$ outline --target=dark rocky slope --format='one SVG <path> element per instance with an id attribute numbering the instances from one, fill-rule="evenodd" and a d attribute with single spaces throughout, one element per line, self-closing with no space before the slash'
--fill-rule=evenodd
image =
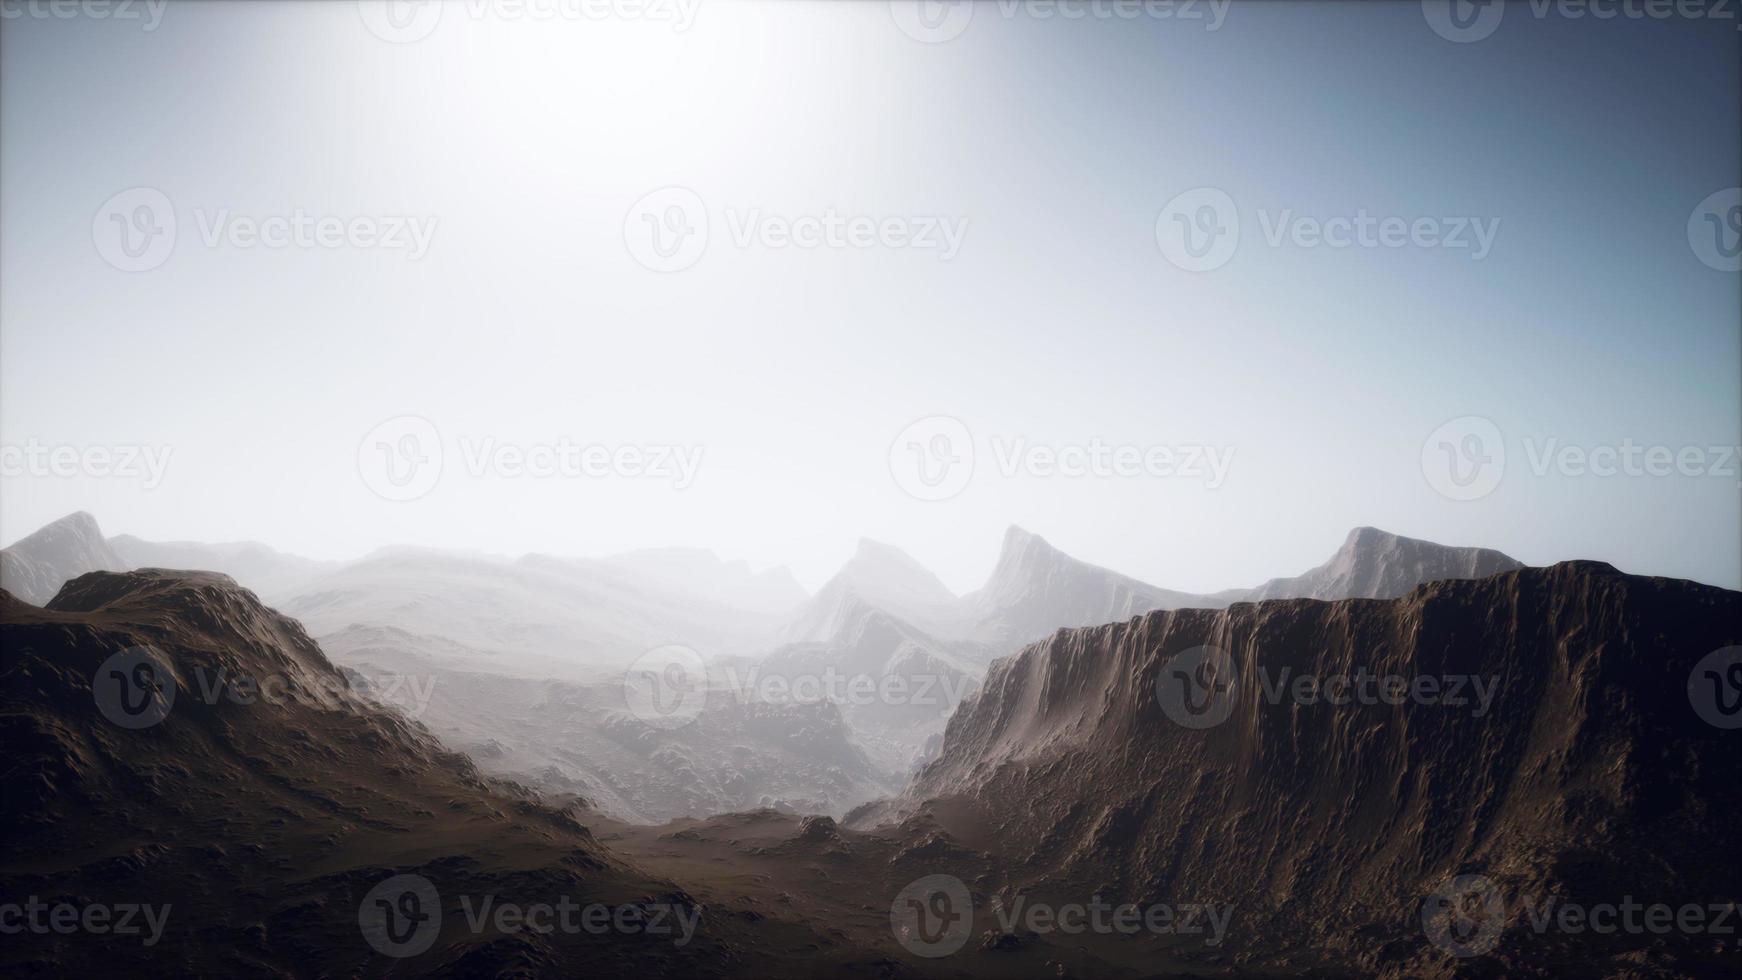
<path id="1" fill-rule="evenodd" d="M 802 927 L 756 929 L 729 909 L 702 909 L 677 886 L 612 857 L 577 819 L 584 811 L 542 804 L 512 784 L 485 780 L 465 757 L 445 750 L 421 726 L 375 704 L 326 658 L 298 624 L 269 610 L 221 574 L 148 571 L 86 574 L 68 583 L 45 610 L 0 593 L 0 733 L 8 754 L 0 839 L 0 895 L 80 908 L 140 904 L 169 908 L 160 941 L 148 946 L 137 936 L 29 930 L 0 944 L 0 965 L 10 975 L 233 975 L 320 976 L 375 974 L 703 976 L 750 972 L 792 975 L 839 958 Z M 469 925 L 459 898 L 500 902 L 659 907 L 701 916 L 693 941 L 679 945 L 675 934 L 559 932 Z M 402 873 L 419 875 L 437 891 L 436 931 L 427 951 L 399 960 L 372 950 L 359 924 L 371 889 Z M 136 675 L 107 671 L 114 653 L 149 647 L 156 694 L 138 687 L 127 706 L 168 705 L 155 724 L 126 728 L 113 711 L 100 710 L 104 686 Z M 274 696 L 250 696 L 246 678 Z M 802 950 L 804 968 L 781 960 Z"/>

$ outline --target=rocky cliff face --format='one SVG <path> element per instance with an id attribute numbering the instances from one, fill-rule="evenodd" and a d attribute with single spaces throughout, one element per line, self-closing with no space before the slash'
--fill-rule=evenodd
<path id="1" fill-rule="evenodd" d="M 1480 874 L 1506 899 L 1505 932 L 1483 967 L 1513 973 L 1549 969 L 1573 939 L 1537 933 L 1525 922 L 1529 896 L 1561 895 L 1588 903 L 1635 898 L 1672 905 L 1734 901 L 1742 882 L 1733 854 L 1742 853 L 1742 758 L 1735 732 L 1709 725 L 1690 703 L 1690 680 L 1700 659 L 1742 639 L 1742 595 L 1687 582 L 1628 576 L 1595 562 L 1566 564 L 1422 586 L 1395 600 L 1285 601 L 1155 613 L 1121 623 L 1063 632 L 993 665 L 981 690 L 950 719 L 941 753 L 894 806 L 853 814 L 849 822 L 941 821 L 1002 846 L 1023 882 L 1163 900 L 1231 903 L 1263 942 L 1330 952 L 1366 972 L 1418 975 L 1457 971 L 1459 962 L 1430 945 L 1416 916 L 1425 898 L 1452 875 Z M 1668 975 L 1736 945 L 1710 936 L 1586 936 L 1576 954 L 1584 969 Z M 1317 694 L 1296 685 L 1316 678 Z"/>

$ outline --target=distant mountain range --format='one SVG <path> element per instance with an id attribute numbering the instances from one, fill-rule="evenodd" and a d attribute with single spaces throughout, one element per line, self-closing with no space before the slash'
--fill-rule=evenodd
<path id="1" fill-rule="evenodd" d="M 1522 567 L 1518 561 L 1491 549 L 1444 546 L 1367 527 L 1355 528 L 1328 562 L 1296 577 L 1275 579 L 1254 588 L 1199 594 L 1166 589 L 1078 560 L 1022 527 L 1009 527 L 992 573 L 985 586 L 964 596 L 954 596 L 929 570 L 892 545 L 863 540 L 853 558 L 803 606 L 785 633 L 797 642 L 826 640 L 836 636 L 869 606 L 940 637 L 981 643 L 995 656 L 1007 654 L 1056 630 L 1118 621 L 1160 609 L 1223 608 L 1234 603 L 1280 598 L 1395 598 L 1425 582 L 1456 578 L 1479 578 Z"/>
<path id="2" fill-rule="evenodd" d="M 391 548 L 352 562 L 315 561 L 253 543 L 149 542 L 127 534 L 105 539 L 93 516 L 80 512 L 61 518 L 0 552 L 0 583 L 24 600 L 46 602 L 65 580 L 88 571 L 156 567 L 220 571 L 310 622 L 317 635 L 352 625 L 390 626 L 444 636 L 502 660 L 526 653 L 546 663 L 606 664 L 662 643 L 684 642 L 711 654 L 766 652 L 784 643 L 832 642 L 861 629 L 865 610 L 878 610 L 917 630 L 944 640 L 982 643 L 992 656 L 1007 654 L 1058 629 L 1117 621 L 1158 609 L 1221 608 L 1236 602 L 1283 598 L 1392 598 L 1430 580 L 1484 577 L 1523 566 L 1496 550 L 1444 546 L 1365 527 L 1354 529 L 1328 562 L 1296 577 L 1274 579 L 1257 587 L 1201 595 L 1165 589 L 1077 560 L 1019 526 L 1007 529 L 993 573 L 981 589 L 958 597 L 924 566 L 893 545 L 863 539 L 852 557 L 814 596 L 807 596 L 784 567 L 758 573 L 699 549 L 650 549 L 595 560 L 529 555 L 517 560 L 427 549 Z"/>
<path id="3" fill-rule="evenodd" d="M 1632 902 L 1734 917 L 1742 773 L 1733 733 L 1699 714 L 1699 661 L 1742 640 L 1742 594 L 1692 583 L 1630 576 L 1595 562 L 1422 583 L 1391 599 L 1289 599 L 1150 612 L 1098 625 L 1060 630 L 989 666 L 910 783 L 836 821 L 804 812 L 835 804 L 867 770 L 836 705 L 711 703 L 692 727 L 664 730 L 575 683 L 430 669 L 455 737 L 430 730 L 386 697 L 369 665 L 418 645 L 373 626 L 343 632 L 357 668 L 334 659 L 301 627 L 219 573 L 149 570 L 82 573 L 39 608 L 0 591 L 0 726 L 10 769 L 0 837 L 0 893 L 77 908 L 145 901 L 164 907 L 161 943 L 36 936 L 0 945 L 0 966 L 17 975 L 225 975 L 1066 976 L 1726 976 L 1734 973 L 1734 935 L 1683 930 L 1568 933 L 1532 925 L 1545 899 L 1587 909 Z M 1092 899 L 1151 908 L 1214 907 L 1229 912 L 1215 946 L 1177 935 L 1083 936 L 1004 923 L 1014 902 L 1058 908 Z M 583 929 L 544 933 L 468 918 L 482 899 L 520 905 L 565 901 L 681 913 L 696 929 L 686 941 Z M 932 934 L 901 931 L 919 884 L 958 887 L 976 941 L 935 959 Z M 1302 694 L 1288 679 L 1361 676 L 1434 679 L 1431 695 L 1349 702 Z M 533 746 L 599 778 L 550 777 L 537 792 L 488 775 L 452 745 L 482 759 Z M 1454 944 L 1494 931 L 1475 959 L 1457 959 L 1426 925 L 1434 896 L 1473 878 L 1483 907 L 1452 922 Z M 862 603 L 851 621 L 877 638 L 844 645 L 842 656 L 921 643 L 900 620 Z M 637 828 L 602 812 L 751 806 L 781 794 L 790 804 Z M 1379 543 L 1412 561 L 1364 562 L 1374 534 L 1356 533 L 1349 580 L 1380 588 L 1361 568 L 1425 568 L 1409 544 Z M 428 902 L 407 899 L 404 876 L 429 893 Z"/>
<path id="4" fill-rule="evenodd" d="M 350 667 L 437 677 L 436 694 L 420 716 L 440 736 L 471 753 L 486 770 L 554 791 L 581 792 L 617 818 L 646 822 L 757 805 L 836 813 L 893 791 L 909 773 L 935 756 L 956 705 L 978 687 L 990 663 L 1065 629 L 1119 622 L 1162 609 L 1219 608 L 1258 597 L 1379 598 L 1401 595 L 1425 580 L 1490 575 L 1519 565 L 1496 551 L 1446 547 L 1360 527 L 1321 568 L 1252 589 L 1200 595 L 1162 589 L 1076 559 L 1019 527 L 1008 529 L 991 576 L 981 589 L 957 597 L 926 567 L 894 546 L 867 540 L 817 594 L 807 597 L 784 569 L 758 572 L 695 549 L 656 549 L 591 560 L 529 555 L 518 559 L 417 548 L 387 548 L 354 562 L 313 561 L 257 544 L 156 543 L 125 535 L 106 540 L 93 517 L 79 512 L 55 522 L 0 553 L 5 588 L 26 601 L 46 605 L 64 581 L 86 572 L 161 567 L 203 568 L 228 574 L 301 622 L 336 660 Z M 715 696 L 692 727 L 623 739 L 624 668 L 646 651 L 673 644 L 693 648 L 707 661 Z M 832 710 L 813 715 L 805 701 L 833 700 Z"/>

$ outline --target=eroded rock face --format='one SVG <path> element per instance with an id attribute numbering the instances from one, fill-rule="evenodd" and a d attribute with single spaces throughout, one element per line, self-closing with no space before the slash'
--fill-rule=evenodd
<path id="1" fill-rule="evenodd" d="M 1724 855 L 1742 854 L 1742 759 L 1734 735 L 1704 722 L 1689 703 L 1690 671 L 1702 657 L 1742 639 L 1742 594 L 1680 581 L 1629 576 L 1598 563 L 1569 563 L 1473 580 L 1437 581 L 1392 601 L 1282 601 L 1150 614 L 1128 622 L 1063 632 L 993 665 L 983 687 L 950 721 L 941 752 L 896 804 L 854 813 L 852 826 L 938 809 L 959 810 L 1035 881 L 1076 882 L 1126 895 L 1234 904 L 1248 925 L 1357 958 L 1366 968 L 1434 971 L 1414 910 L 1449 875 L 1481 872 L 1508 895 L 1559 893 L 1615 902 L 1627 894 L 1673 905 L 1738 894 L 1742 870 Z M 1435 693 L 1337 705 L 1295 694 L 1297 678 L 1360 677 L 1435 678 Z M 1158 693 L 1158 682 L 1178 666 L 1198 694 L 1195 716 Z M 1494 955 L 1523 957 L 1542 937 L 1516 928 Z M 1218 674 L 1199 673 L 1206 646 L 1226 653 Z"/>

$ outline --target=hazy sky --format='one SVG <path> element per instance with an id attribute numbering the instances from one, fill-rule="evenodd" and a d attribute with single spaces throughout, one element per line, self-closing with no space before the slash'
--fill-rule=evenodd
<path id="1" fill-rule="evenodd" d="M 7 542 L 75 508 L 93 511 L 108 531 L 159 539 L 256 540 L 315 557 L 351 557 L 391 542 L 582 555 L 687 543 L 822 581 L 865 535 L 902 546 L 964 591 L 989 571 L 1003 527 L 1020 523 L 1080 557 L 1180 590 L 1247 585 L 1316 565 L 1359 523 L 1457 544 L 1493 545 L 1531 563 L 1598 557 L 1626 569 L 1741 586 L 1742 285 L 1733 254 L 1742 232 L 1742 178 L 1736 19 L 1579 19 L 1519 4 L 1461 34 L 1429 4 L 1241 3 L 1231 9 L 1066 5 L 1075 19 L 1012 3 L 922 11 L 880 3 L 662 3 L 634 18 L 591 4 L 455 2 L 437 11 L 337 3 L 138 3 L 139 20 L 67 16 L 8 0 L 0 30 L 0 532 Z M 1083 476 L 1003 463 L 1018 445 L 1098 462 Z M 568 474 L 516 475 L 513 454 L 474 467 L 479 451 L 503 446 L 573 463 Z M 691 473 L 636 475 L 664 446 L 702 455 Z M 139 447 L 170 454 L 160 479 L 119 461 Z"/>

